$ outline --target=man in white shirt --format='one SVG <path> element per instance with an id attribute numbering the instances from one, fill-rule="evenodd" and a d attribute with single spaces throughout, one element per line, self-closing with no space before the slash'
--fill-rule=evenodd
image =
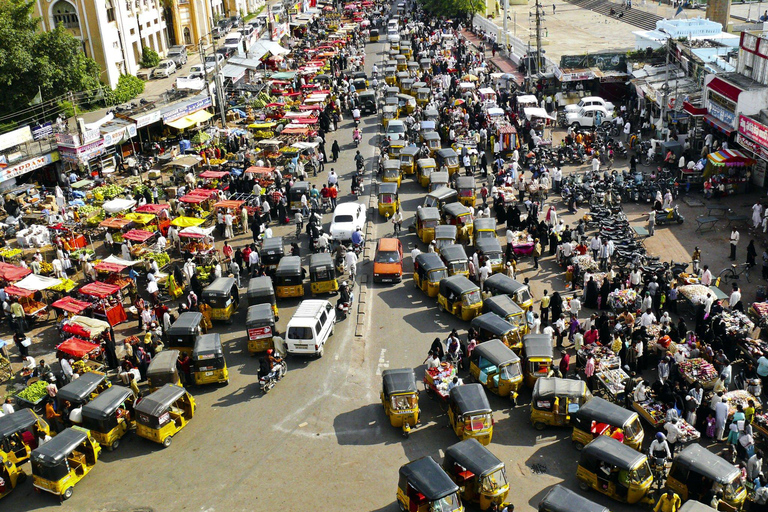
<path id="1" fill-rule="evenodd" d="M 738 305 L 741 301 L 741 292 L 737 284 L 733 282 L 733 287 L 732 292 L 729 299 L 729 308 L 732 310 L 740 308 L 742 309 L 744 308 Z"/>
<path id="2" fill-rule="evenodd" d="M 234 236 L 233 229 L 233 222 L 234 218 L 229 209 L 224 216 L 225 234 L 225 238 L 228 239 L 232 238 Z"/>
<path id="3" fill-rule="evenodd" d="M 730 254 L 729 258 L 733 261 L 737 260 L 736 259 L 736 247 L 738 244 L 740 236 L 738 230 L 734 227 L 732 230 L 730 237 Z"/>
<path id="4" fill-rule="evenodd" d="M 15 410 L 12 404 L 11 398 L 7 398 L 4 403 L 2 407 L 2 410 L 4 414 L 8 415 L 12 414 L 16 411 Z"/>
<path id="5" fill-rule="evenodd" d="M 251 270 L 251 275 L 254 276 L 258 275 L 259 265 L 259 251 L 252 251 L 249 255 L 249 259 L 248 263 Z"/>
<path id="6" fill-rule="evenodd" d="M 682 433 L 680 429 L 677 424 L 678 420 L 674 419 L 672 421 L 665 423 L 664 428 L 667 433 L 667 443 L 669 444 L 671 452 L 674 454 L 678 440 Z"/>
<path id="7" fill-rule="evenodd" d="M 490 264 L 490 261 L 486 260 L 485 264 L 480 267 L 478 272 L 480 279 L 480 290 L 482 294 L 484 287 L 484 283 L 491 274 L 492 272 L 492 268 Z"/>
<path id="8" fill-rule="evenodd" d="M 708 267 L 708 265 L 704 265 L 703 268 L 703 272 L 700 281 L 702 285 L 706 286 L 710 286 L 712 281 L 712 274 Z"/>
<path id="9" fill-rule="evenodd" d="M 705 316 L 708 316 L 710 312 L 712 306 L 714 302 L 714 298 L 711 293 L 707 293 L 707 295 L 704 301 L 704 310 Z"/>
<path id="10" fill-rule="evenodd" d="M 353 250 L 350 250 L 346 252 L 344 259 L 346 269 L 350 276 L 356 275 L 356 266 L 358 262 L 357 256 Z"/>
<path id="11" fill-rule="evenodd" d="M 642 315 L 640 320 L 641 326 L 648 328 L 652 326 L 656 322 L 656 318 L 652 311 L 649 307 L 643 315 Z"/>
<path id="12" fill-rule="evenodd" d="M 574 297 L 571 301 L 570 305 L 571 311 L 571 313 L 578 317 L 581 308 L 581 304 L 580 300 L 576 297 Z"/>

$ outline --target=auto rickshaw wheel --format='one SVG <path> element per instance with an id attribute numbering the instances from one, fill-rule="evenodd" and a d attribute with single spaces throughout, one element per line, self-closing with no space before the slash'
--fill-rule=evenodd
<path id="1" fill-rule="evenodd" d="M 397 501 L 399 508 L 399 510 L 403 512 L 407 512 L 407 510 L 403 504 L 400 500 Z"/>
<path id="2" fill-rule="evenodd" d="M 223 385 L 226 386 L 228 386 L 230 381 L 228 380 L 230 379 L 225 379 L 227 380 L 223 381 Z"/>
<path id="3" fill-rule="evenodd" d="M 580 480 L 578 485 L 581 490 L 586 492 L 590 490 L 590 486 L 584 481 Z"/>
<path id="4" fill-rule="evenodd" d="M 581 443 L 576 441 L 573 441 L 573 446 L 577 451 L 581 451 L 584 447 L 585 446 Z"/>
<path id="5" fill-rule="evenodd" d="M 117 439 L 111 445 L 109 449 L 112 451 L 116 450 L 119 446 L 120 445 L 120 441 L 121 440 Z"/>
<path id="6" fill-rule="evenodd" d="M 446 309 L 443 305 L 442 303 L 438 302 L 438 309 L 441 313 L 446 311 Z"/>
<path id="7" fill-rule="evenodd" d="M 73 487 L 68 487 L 61 496 L 62 500 L 62 501 L 67 500 L 72 497 L 74 491 Z"/>
<path id="8" fill-rule="evenodd" d="M 165 438 L 162 443 L 163 447 L 166 448 L 170 446 L 172 442 L 172 438 L 173 437 L 169 436 Z"/>
<path id="9" fill-rule="evenodd" d="M 20 471 L 17 478 L 17 485 L 25 481 L 27 477 L 27 475 L 24 471 Z"/>
<path id="10" fill-rule="evenodd" d="M 533 426 L 537 431 L 541 431 L 545 429 L 546 427 L 546 425 L 544 423 L 540 422 L 534 422 Z"/>

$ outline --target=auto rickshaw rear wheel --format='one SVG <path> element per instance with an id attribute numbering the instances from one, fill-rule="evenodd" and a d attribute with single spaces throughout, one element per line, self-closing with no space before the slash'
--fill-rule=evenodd
<path id="1" fill-rule="evenodd" d="M 17 478 L 17 485 L 25 481 L 27 477 L 27 475 L 24 471 L 20 471 Z"/>
<path id="2" fill-rule="evenodd" d="M 578 485 L 581 490 L 586 492 L 590 490 L 590 486 L 585 482 L 580 480 Z"/>
<path id="3" fill-rule="evenodd" d="M 398 504 L 399 508 L 402 512 L 407 512 L 407 510 L 400 500 L 398 500 Z"/>
<path id="4" fill-rule="evenodd" d="M 537 431 L 541 431 L 545 429 L 546 427 L 546 425 L 544 423 L 540 422 L 534 422 L 533 426 Z"/>
<path id="5" fill-rule="evenodd" d="M 74 491 L 73 487 L 68 487 L 61 496 L 62 500 L 68 500 L 72 496 Z"/>
<path id="6" fill-rule="evenodd" d="M 162 443 L 163 447 L 166 448 L 170 446 L 172 442 L 172 438 L 173 437 L 169 436 L 165 438 Z"/>
<path id="7" fill-rule="evenodd" d="M 119 438 L 112 443 L 110 447 L 110 451 L 114 451 L 115 450 L 119 447 L 120 443 L 120 442 Z"/>
<path id="8" fill-rule="evenodd" d="M 576 441 L 573 442 L 573 446 L 577 451 L 581 451 L 584 447 L 585 446 L 581 443 Z"/>

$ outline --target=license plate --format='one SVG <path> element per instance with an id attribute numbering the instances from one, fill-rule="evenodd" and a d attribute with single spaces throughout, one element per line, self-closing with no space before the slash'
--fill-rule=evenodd
<path id="1" fill-rule="evenodd" d="M 380 282 L 391 282 L 394 280 L 390 278 L 384 278 L 380 280 L 382 281 Z"/>
<path id="2" fill-rule="evenodd" d="M 304 344 L 296 344 L 295 347 L 295 349 L 307 349 L 308 347 L 308 345 Z"/>
<path id="3" fill-rule="evenodd" d="M 207 377 L 213 376 L 214 372 L 212 371 L 208 371 L 203 374 Z"/>

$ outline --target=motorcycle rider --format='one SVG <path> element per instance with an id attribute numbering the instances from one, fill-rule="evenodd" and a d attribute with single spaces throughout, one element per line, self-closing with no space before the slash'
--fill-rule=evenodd
<path id="1" fill-rule="evenodd" d="M 351 294 L 349 288 L 348 282 L 344 281 L 341 285 L 339 292 L 339 302 L 343 304 L 350 302 Z"/>
<path id="2" fill-rule="evenodd" d="M 671 454 L 669 446 L 666 440 L 666 436 L 662 432 L 658 432 L 655 438 L 652 442 L 649 448 L 649 456 L 655 459 L 660 459 L 665 460 L 671 458 Z"/>
<path id="3" fill-rule="evenodd" d="M 361 155 L 359 150 L 357 150 L 354 158 L 356 165 L 357 169 L 360 170 L 364 168 L 364 157 Z"/>
<path id="4" fill-rule="evenodd" d="M 361 228 L 358 227 L 355 232 L 352 233 L 351 239 L 353 246 L 362 246 L 364 239 L 361 229 Z"/>
<path id="5" fill-rule="evenodd" d="M 356 126 L 357 128 L 357 123 L 359 123 L 361 117 L 361 113 L 360 109 L 356 106 L 355 107 L 352 111 L 353 120 L 355 121 Z"/>
<path id="6" fill-rule="evenodd" d="M 361 139 L 361 133 L 358 127 L 355 127 L 353 131 L 353 142 L 354 140 L 355 144 L 359 144 L 359 142 Z"/>
<path id="7" fill-rule="evenodd" d="M 273 349 L 267 349 L 267 360 L 269 364 L 270 369 L 270 373 L 274 374 L 275 378 L 279 380 L 281 378 L 279 368 L 282 363 L 283 359 L 278 355 L 280 354 L 275 353 Z"/>

